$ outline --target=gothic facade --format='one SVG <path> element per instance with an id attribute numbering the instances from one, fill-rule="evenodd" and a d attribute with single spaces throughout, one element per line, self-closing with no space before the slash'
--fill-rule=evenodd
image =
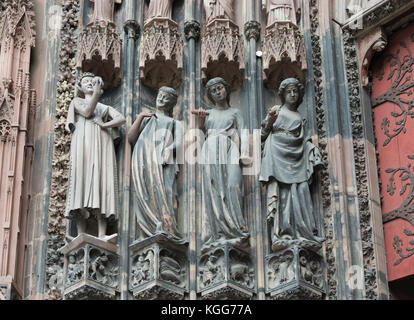
<path id="1" fill-rule="evenodd" d="M 380 300 L 413 298 L 410 288 L 414 267 L 414 148 L 409 137 L 414 129 L 413 95 L 414 37 L 414 0 L 3 0 L 0 5 L 0 300 L 77 300 L 88 299 L 135 300 L 155 299 L 182 300 L 232 299 L 239 300 Z"/>

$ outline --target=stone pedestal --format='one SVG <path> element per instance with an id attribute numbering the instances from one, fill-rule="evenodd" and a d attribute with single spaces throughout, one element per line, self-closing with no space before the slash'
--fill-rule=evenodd
<path id="1" fill-rule="evenodd" d="M 239 27 L 234 23 L 227 19 L 215 19 L 207 25 L 203 31 L 202 38 L 202 63 L 201 67 L 202 73 L 202 80 L 207 81 L 215 77 L 222 77 L 232 87 L 239 87 L 243 81 L 245 69 L 243 43 L 239 31 Z"/>
<path id="2" fill-rule="evenodd" d="M 226 244 L 212 249 L 202 254 L 199 259 L 198 266 L 198 290 L 201 295 L 202 299 L 227 299 L 231 300 L 250 299 L 253 295 L 255 287 L 255 273 L 252 260 L 248 253 L 230 245 Z"/>
<path id="3" fill-rule="evenodd" d="M 268 88 L 277 91 L 281 82 L 285 79 L 290 78 L 298 78 L 303 84 L 305 81 L 305 70 L 307 69 L 306 56 L 303 36 L 298 27 L 291 22 L 276 22 L 266 28 L 263 43 L 263 59 L 264 81 Z"/>
<path id="4" fill-rule="evenodd" d="M 304 248 L 299 245 L 291 245 L 290 247 L 267 256 L 265 261 L 266 275 L 266 293 L 270 294 L 270 298 L 276 300 L 317 300 L 322 298 L 325 294 L 324 269 L 324 264 L 322 256 L 318 253 Z"/>
<path id="5" fill-rule="evenodd" d="M 101 21 L 88 24 L 81 33 L 78 44 L 77 69 L 81 72 L 91 72 L 98 76 L 102 77 L 105 85 L 104 89 L 112 88 L 117 86 L 121 83 L 122 75 L 122 41 L 114 23 Z"/>
<path id="6" fill-rule="evenodd" d="M 189 274 L 188 269 L 187 244 L 178 244 L 173 242 L 164 235 L 157 235 L 141 241 L 137 241 L 130 246 L 130 260 L 129 283 L 129 289 L 137 300 L 159 299 L 166 300 L 174 300 L 183 299 L 188 290 Z"/>
<path id="7" fill-rule="evenodd" d="M 183 43 L 179 32 L 177 23 L 167 18 L 154 18 L 145 22 L 141 43 L 140 54 L 140 63 L 139 67 L 141 80 L 146 86 L 157 89 L 163 86 L 178 88 L 182 81 L 183 57 Z"/>
<path id="8" fill-rule="evenodd" d="M 119 258 L 117 254 L 117 246 L 113 244 L 92 236 L 85 234 L 81 234 L 60 250 L 64 255 L 64 291 L 63 295 L 65 300 L 102 300 L 115 299 L 119 290 Z"/>

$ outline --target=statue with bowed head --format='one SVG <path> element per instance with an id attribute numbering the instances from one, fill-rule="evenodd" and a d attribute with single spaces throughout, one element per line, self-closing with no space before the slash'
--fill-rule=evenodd
<path id="1" fill-rule="evenodd" d="M 213 247 L 217 245 L 230 244 L 240 246 L 244 245 L 249 236 L 246 220 L 244 216 L 243 195 L 243 183 L 241 165 L 249 165 L 252 161 L 248 156 L 248 141 L 244 131 L 244 122 L 240 110 L 230 107 L 230 87 L 223 78 L 213 78 L 206 85 L 208 98 L 214 107 L 208 111 L 201 109 L 191 111 L 198 117 L 198 124 L 200 129 L 204 129 L 207 134 L 201 153 L 203 167 L 202 174 L 202 199 L 203 207 L 202 211 L 203 227 L 202 238 L 205 248 Z"/>
<path id="2" fill-rule="evenodd" d="M 174 156 L 182 143 L 182 127 L 181 122 L 176 120 L 172 117 L 173 109 L 177 102 L 178 94 L 173 88 L 161 87 L 156 98 L 156 113 L 140 113 L 130 129 L 128 135 L 129 142 L 133 148 L 132 163 L 132 173 L 138 204 L 137 219 L 140 231 L 140 239 L 162 234 L 177 243 L 185 242 L 179 230 L 177 220 L 177 212 L 178 208 L 176 178 L 179 171 L 178 164 Z"/>
<path id="3" fill-rule="evenodd" d="M 98 238 L 109 240 L 106 234 L 107 222 L 118 218 L 118 201 L 117 168 L 113 134 L 112 130 L 121 126 L 126 122 L 124 116 L 112 107 L 98 102 L 103 92 L 102 88 L 104 84 L 101 78 L 91 73 L 83 73 L 78 80 L 78 90 L 85 98 L 75 97 L 70 105 L 65 128 L 72 133 L 70 152 L 70 168 L 67 197 L 66 217 L 76 221 L 78 234 L 87 233 L 87 219 L 93 216 L 98 221 Z"/>

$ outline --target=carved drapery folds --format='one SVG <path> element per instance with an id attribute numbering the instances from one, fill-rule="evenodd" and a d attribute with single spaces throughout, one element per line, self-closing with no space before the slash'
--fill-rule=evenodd
<path id="1" fill-rule="evenodd" d="M 218 0 L 216 1 L 207 1 L 206 12 L 207 24 L 202 33 L 202 62 L 201 66 L 202 74 L 202 80 L 205 81 L 212 78 L 219 77 L 223 78 L 233 87 L 239 87 L 243 79 L 245 66 L 244 63 L 244 57 L 243 42 L 239 31 L 239 27 L 234 21 L 233 0 Z"/>
<path id="2" fill-rule="evenodd" d="M 297 78 L 303 83 L 305 80 L 305 70 L 307 69 L 306 56 L 303 36 L 298 26 L 296 17 L 297 9 L 293 1 L 268 0 L 263 2 L 268 18 L 262 45 L 263 49 L 263 60 L 264 82 L 269 89 L 276 90 L 280 84 L 284 79 L 292 77 Z M 285 3 L 279 6 L 278 2 Z"/>
<path id="3" fill-rule="evenodd" d="M 188 261 L 186 253 L 187 246 L 179 245 L 172 243 L 168 238 L 160 234 L 141 241 L 137 241 L 130 246 L 130 259 L 129 288 L 135 299 L 141 300 L 144 299 L 161 299 L 176 300 L 183 299 L 188 290 Z"/>
<path id="4" fill-rule="evenodd" d="M 178 28 L 178 24 L 172 20 L 167 18 L 153 18 L 145 23 L 141 42 L 140 59 L 140 77 L 142 82 L 149 87 L 154 88 L 165 86 L 176 88 L 181 84 L 182 80 L 183 58 L 183 43 Z"/>
<path id="5" fill-rule="evenodd" d="M 113 20 L 113 8 L 114 0 L 95 0 L 95 6 L 92 21 L 83 30 L 78 41 L 77 60 L 77 69 L 81 72 L 91 72 L 98 76 L 102 77 L 105 84 L 105 89 L 115 87 L 120 84 L 122 77 L 122 41 Z M 120 4 L 119 0 L 115 1 Z"/>
<path id="6" fill-rule="evenodd" d="M 64 299 L 69 300 L 95 299 L 96 300 L 111 300 L 115 299 L 119 290 L 119 258 L 117 254 L 117 246 L 88 235 L 83 234 L 60 250 L 65 255 L 64 278 Z"/>
<path id="7" fill-rule="evenodd" d="M 32 159 L 33 147 L 32 135 L 36 100 L 35 92 L 31 89 L 30 76 L 30 63 L 31 49 L 35 44 L 35 40 L 33 4 L 31 0 L 22 0 L 18 1 L 3 1 L 0 7 L 0 143 L 0 175 L 0 199 L 1 206 L 0 213 L 0 285 L 7 288 L 6 299 L 18 298 L 22 294 L 23 278 L 24 236 L 25 236 L 29 196 L 30 176 L 30 164 Z"/>

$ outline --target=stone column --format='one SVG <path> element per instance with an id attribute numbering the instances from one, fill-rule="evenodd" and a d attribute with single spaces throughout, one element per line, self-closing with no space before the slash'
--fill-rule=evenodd
<path id="1" fill-rule="evenodd" d="M 124 24 L 124 41 L 126 48 L 124 58 L 125 70 L 129 70 L 125 74 L 123 99 L 122 103 L 123 109 L 123 113 L 127 120 L 126 127 L 130 128 L 134 120 L 135 110 L 133 103 L 133 99 L 136 88 L 134 80 L 136 64 L 136 45 L 139 38 L 140 31 L 140 27 L 136 19 L 137 11 L 137 2 L 132 0 L 127 0 L 125 3 L 125 10 L 126 16 Z M 135 229 L 131 227 L 135 221 L 133 212 L 131 212 L 131 155 L 132 153 L 130 144 L 125 139 L 124 158 L 124 174 L 122 190 L 122 214 L 120 218 L 120 248 L 121 257 L 120 261 L 121 273 L 121 300 L 128 300 L 128 295 L 129 252 L 128 247 L 132 239 L 131 235 Z"/>
<path id="2" fill-rule="evenodd" d="M 197 68 L 200 64 L 200 53 L 196 46 L 200 37 L 201 27 L 196 13 L 198 8 L 200 8 L 200 1 L 187 1 L 185 7 L 185 20 L 184 29 L 187 51 L 187 68 L 185 71 L 185 76 L 188 80 L 187 94 L 184 99 L 187 103 L 184 113 L 188 115 L 188 122 L 184 132 L 188 133 L 192 129 L 196 129 L 196 119 L 191 113 L 191 109 L 195 109 L 199 101 L 197 98 L 197 88 L 196 81 L 201 80 L 197 76 Z M 190 271 L 189 269 L 190 281 L 189 288 L 191 300 L 196 300 L 197 296 L 197 218 L 200 217 L 197 203 L 201 203 L 196 199 L 199 199 L 201 191 L 197 184 L 198 174 L 198 164 L 188 162 L 185 158 L 185 174 L 184 179 L 186 187 L 184 193 L 184 210 L 187 216 L 187 223 L 189 246 L 189 253 Z M 190 135 L 189 140 L 194 141 Z"/>

